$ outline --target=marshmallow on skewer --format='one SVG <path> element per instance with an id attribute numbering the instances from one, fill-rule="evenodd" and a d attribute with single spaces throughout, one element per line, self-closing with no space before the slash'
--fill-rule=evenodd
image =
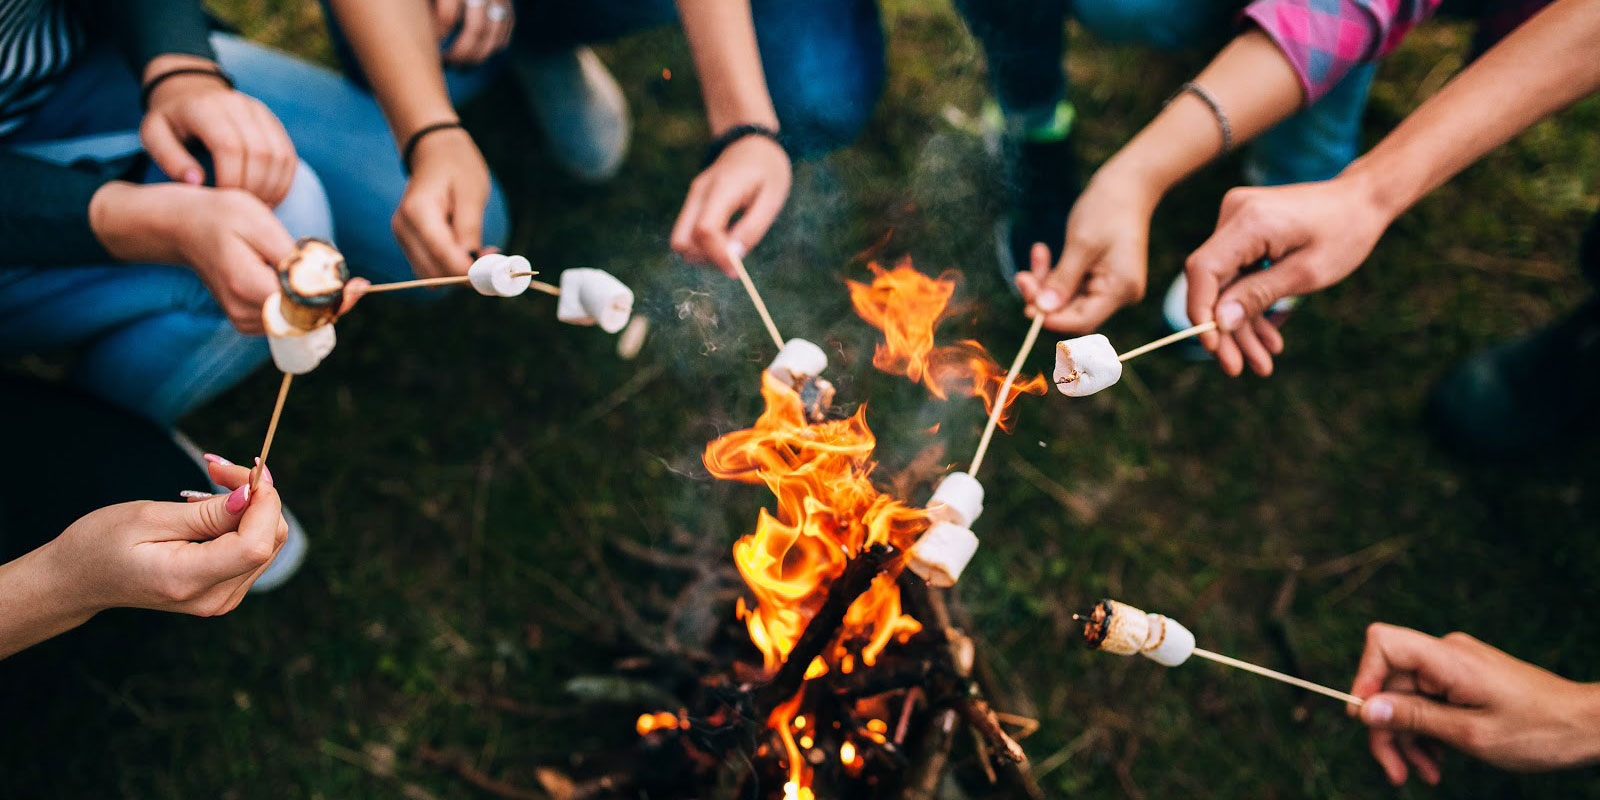
<path id="1" fill-rule="evenodd" d="M 955 584 L 978 547 L 978 539 L 967 527 L 942 521 L 929 528 L 907 552 L 907 566 L 934 587 L 949 587 Z"/>
<path id="2" fill-rule="evenodd" d="M 532 283 L 532 274 L 516 274 L 532 272 L 530 263 L 523 256 L 509 256 L 497 253 L 491 253 L 479 257 L 471 266 L 468 273 L 468 282 L 481 295 L 499 297 L 515 297 L 526 291 Z"/>
<path id="3" fill-rule="evenodd" d="M 336 319 L 344 302 L 344 289 L 351 276 L 344 257 L 330 242 L 307 236 L 296 243 L 296 249 L 277 266 L 277 275 L 282 299 L 279 305 L 279 314 L 286 322 L 302 332 L 309 331 L 332 322 Z"/>
<path id="4" fill-rule="evenodd" d="M 557 316 L 560 321 L 580 325 L 597 325 L 609 333 L 618 333 L 631 318 L 634 297 L 632 290 L 615 277 L 602 270 L 591 268 L 566 269 L 561 276 Z"/>
<path id="5" fill-rule="evenodd" d="M 826 412 L 835 394 L 835 387 L 820 375 L 828 366 L 828 359 L 821 347 L 807 340 L 796 338 L 788 341 L 767 368 L 767 372 L 784 385 L 794 389 L 800 395 L 807 417 L 814 422 L 819 422 L 826 418 Z"/>
<path id="6" fill-rule="evenodd" d="M 984 488 L 975 477 L 966 472 L 957 471 L 945 476 L 936 487 L 927 505 L 927 509 L 930 519 L 952 523 L 969 529 L 983 511 Z"/>
<path id="7" fill-rule="evenodd" d="M 1058 342 L 1054 381 L 1059 391 L 1065 395 L 1078 397 L 1093 394 L 1116 383 L 1122 375 L 1122 364 L 1115 349 L 1104 334 L 1093 334 Z"/>
<path id="8" fill-rule="evenodd" d="M 265 301 L 262 311 L 263 322 L 268 338 L 269 350 L 275 365 L 283 372 L 291 374 L 304 374 L 311 371 L 323 361 L 334 349 L 336 342 L 335 327 L 331 324 L 324 324 L 309 330 L 303 330 L 290 323 L 283 313 L 284 300 L 281 294 L 275 292 Z"/>
<path id="9" fill-rule="evenodd" d="M 1100 601 L 1085 621 L 1084 636 L 1090 647 L 1122 655 L 1140 654 L 1165 666 L 1174 667 L 1184 663 L 1195 650 L 1194 634 L 1181 624 L 1160 614 L 1147 613 L 1140 609 L 1109 599 Z"/>

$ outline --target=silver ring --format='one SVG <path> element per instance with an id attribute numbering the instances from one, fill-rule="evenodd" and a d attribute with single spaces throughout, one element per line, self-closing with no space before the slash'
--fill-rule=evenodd
<path id="1" fill-rule="evenodd" d="M 494 3 L 489 5 L 486 12 L 488 21 L 495 23 L 502 23 L 510 17 L 510 9 L 506 4 L 498 3 Z"/>

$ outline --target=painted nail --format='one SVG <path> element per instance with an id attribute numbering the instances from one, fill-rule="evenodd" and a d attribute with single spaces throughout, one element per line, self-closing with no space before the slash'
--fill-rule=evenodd
<path id="1" fill-rule="evenodd" d="M 225 458 L 215 454 L 208 453 L 203 456 L 205 460 L 211 463 L 223 466 L 231 466 L 234 464 Z"/>
<path id="2" fill-rule="evenodd" d="M 1044 289 L 1037 297 L 1035 303 L 1039 308 L 1047 312 L 1052 312 L 1059 309 L 1063 302 L 1059 293 L 1052 289 Z"/>
<path id="3" fill-rule="evenodd" d="M 190 185 L 201 185 L 204 180 L 204 173 L 198 169 L 191 169 L 185 172 L 182 179 L 183 182 Z"/>
<path id="4" fill-rule="evenodd" d="M 730 257 L 736 260 L 741 259 L 747 254 L 747 248 L 743 243 L 737 240 L 730 240 L 727 246 L 727 252 Z"/>
<path id="5" fill-rule="evenodd" d="M 1368 723 L 1379 725 L 1384 725 L 1389 723 L 1393 717 L 1394 710 L 1392 704 L 1389 700 L 1380 698 L 1367 701 L 1363 708 L 1363 715 Z"/>
<path id="6" fill-rule="evenodd" d="M 231 492 L 228 496 L 225 503 L 225 509 L 231 514 L 241 514 L 248 505 L 250 493 L 248 484 L 240 486 Z"/>
<path id="7" fill-rule="evenodd" d="M 1238 301 L 1228 301 L 1219 306 L 1217 313 L 1217 322 L 1225 331 L 1232 331 L 1243 321 L 1244 309 Z"/>
<path id="8" fill-rule="evenodd" d="M 261 465 L 262 471 L 262 480 L 268 485 L 274 485 L 274 481 L 269 467 L 264 464 Z"/>
<path id="9" fill-rule="evenodd" d="M 180 497 L 187 499 L 203 499 L 213 497 L 213 493 L 199 490 L 181 490 L 179 493 Z"/>

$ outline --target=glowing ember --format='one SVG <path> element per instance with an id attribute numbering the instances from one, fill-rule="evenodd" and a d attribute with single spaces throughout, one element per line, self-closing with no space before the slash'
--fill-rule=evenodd
<path id="1" fill-rule="evenodd" d="M 653 714 L 641 714 L 636 723 L 636 729 L 639 735 L 643 736 L 654 730 L 679 727 L 678 717 L 670 712 L 660 712 Z"/>
<path id="2" fill-rule="evenodd" d="M 991 411 L 1007 373 L 976 341 L 964 340 L 952 345 L 935 346 L 934 331 L 944 316 L 955 287 L 953 270 L 933 279 L 913 269 L 908 257 L 891 270 L 885 270 L 875 263 L 868 265 L 876 277 L 870 285 L 847 280 L 856 311 L 864 320 L 883 331 L 886 340 L 876 348 L 872 364 L 881 370 L 922 382 L 934 396 L 943 399 L 953 393 L 960 396 L 982 396 L 986 411 Z M 1040 374 L 1028 379 L 1019 378 L 1007 399 L 1000 426 L 1008 430 L 1006 417 L 1013 402 L 1023 393 L 1045 395 L 1050 383 Z"/>
<path id="3" fill-rule="evenodd" d="M 841 745 L 840 752 L 840 756 L 841 762 L 847 765 L 851 764 L 856 760 L 857 754 L 854 744 L 846 742 Z"/>

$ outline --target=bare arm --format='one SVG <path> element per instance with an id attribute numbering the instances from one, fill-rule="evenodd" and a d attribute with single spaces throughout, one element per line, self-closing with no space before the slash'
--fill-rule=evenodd
<path id="1" fill-rule="evenodd" d="M 427 0 L 329 0 L 335 16 L 363 68 L 397 141 L 402 143 L 415 131 L 432 123 L 454 119 L 456 115 L 446 87 L 432 13 Z"/>
<path id="2" fill-rule="evenodd" d="M 96 609 L 77 606 L 75 601 L 80 595 L 54 566 L 48 545 L 18 559 L 0 565 L 0 659 L 78 626 L 89 619 Z"/>
<path id="3" fill-rule="evenodd" d="M 733 143 L 693 182 L 671 237 L 673 249 L 692 262 L 712 264 L 730 275 L 734 272 L 729 247 L 742 254 L 759 243 L 786 202 L 792 177 L 788 154 L 778 145 L 765 137 L 747 136 Z M 776 130 L 779 124 L 765 81 L 748 0 L 678 0 L 680 17 L 692 49 L 713 135 L 719 135 L 740 124 L 753 124 Z"/>

